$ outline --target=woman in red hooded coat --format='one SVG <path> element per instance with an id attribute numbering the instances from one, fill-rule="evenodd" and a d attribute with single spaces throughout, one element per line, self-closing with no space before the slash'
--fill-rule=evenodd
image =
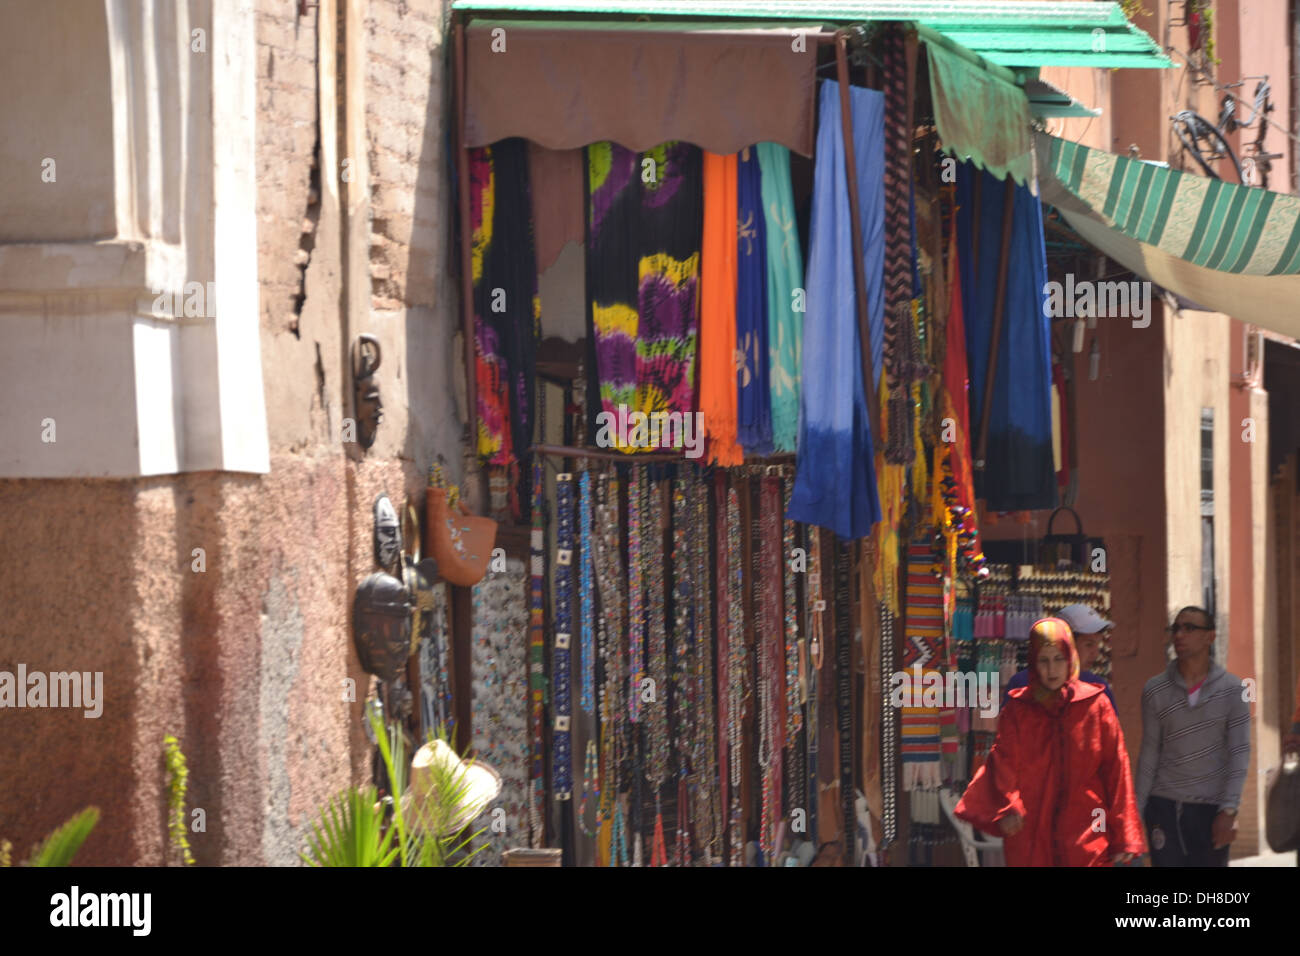
<path id="1" fill-rule="evenodd" d="M 955 814 L 983 831 L 1003 837 L 1007 866 L 1096 866 L 1127 862 L 1145 850 L 1122 728 L 1101 687 L 1079 681 L 1079 659 L 1068 623 L 1054 617 L 1035 622 L 1030 637 L 1029 686 L 1012 690 L 1000 717 L 996 740 L 985 765 L 980 768 L 955 809 Z"/>

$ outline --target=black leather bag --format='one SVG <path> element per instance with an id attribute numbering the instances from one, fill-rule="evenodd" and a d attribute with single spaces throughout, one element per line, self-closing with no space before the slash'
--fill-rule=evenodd
<path id="1" fill-rule="evenodd" d="M 1089 555 L 1088 540 L 1084 534 L 1081 519 L 1073 508 L 1063 506 L 1054 510 L 1048 520 L 1047 532 L 1041 541 L 1038 550 L 1038 561 L 1040 565 L 1058 568 L 1081 567 L 1087 564 Z M 1054 520 L 1063 511 L 1067 511 L 1074 517 L 1076 529 L 1074 534 L 1054 533 Z"/>
<path id="2" fill-rule="evenodd" d="M 1300 850 L 1300 764 L 1292 754 L 1272 776 L 1267 785 L 1266 808 L 1266 836 L 1271 849 L 1278 853 Z"/>

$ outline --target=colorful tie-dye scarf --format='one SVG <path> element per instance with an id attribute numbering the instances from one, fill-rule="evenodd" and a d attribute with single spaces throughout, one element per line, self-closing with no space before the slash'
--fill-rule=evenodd
<path id="1" fill-rule="evenodd" d="M 785 147 L 772 143 L 759 143 L 757 149 L 761 173 L 761 188 L 766 234 L 767 266 L 768 336 L 772 442 L 776 452 L 792 452 L 796 450 L 803 327 L 803 265 L 791 181 L 789 152 Z"/>
<path id="2" fill-rule="evenodd" d="M 477 401 L 477 452 L 483 463 L 514 467 L 518 455 L 530 446 L 533 416 L 535 356 L 540 322 L 540 304 L 532 233 L 526 143 L 521 139 L 510 139 L 470 151 L 470 201 L 472 240 L 472 271 L 475 329 Z"/>
<path id="3" fill-rule="evenodd" d="M 689 144 L 672 142 L 638 154 L 604 141 L 587 147 L 588 245 L 588 290 L 601 408 L 617 416 L 620 404 L 630 411 L 690 413 L 693 409 L 697 335 L 696 288 L 699 274 L 702 203 L 701 151 Z"/>

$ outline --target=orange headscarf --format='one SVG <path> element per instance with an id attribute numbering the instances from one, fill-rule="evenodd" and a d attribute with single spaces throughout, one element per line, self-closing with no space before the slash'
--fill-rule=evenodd
<path id="1" fill-rule="evenodd" d="M 1080 662 L 1071 628 L 1063 619 L 1048 617 L 1035 622 L 1030 631 L 1029 684 L 1034 699 L 1050 711 L 1059 711 L 1073 696 L 1073 685 L 1080 677 Z M 1043 685 L 1037 669 L 1037 663 L 1040 653 L 1049 646 L 1057 646 L 1066 657 L 1068 665 L 1067 679 L 1059 689 L 1052 691 Z"/>

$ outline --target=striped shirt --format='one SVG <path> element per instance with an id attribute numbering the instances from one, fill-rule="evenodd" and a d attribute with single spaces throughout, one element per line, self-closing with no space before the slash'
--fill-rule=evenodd
<path id="1" fill-rule="evenodd" d="M 1145 684 L 1142 697 L 1143 735 L 1136 785 L 1139 811 L 1144 813 L 1147 800 L 1153 795 L 1181 802 L 1211 804 L 1221 808 L 1238 808 L 1247 774 L 1250 756 L 1250 707 L 1241 680 L 1213 661 L 1195 704 L 1189 702 L 1188 689 L 1175 661 Z"/>

